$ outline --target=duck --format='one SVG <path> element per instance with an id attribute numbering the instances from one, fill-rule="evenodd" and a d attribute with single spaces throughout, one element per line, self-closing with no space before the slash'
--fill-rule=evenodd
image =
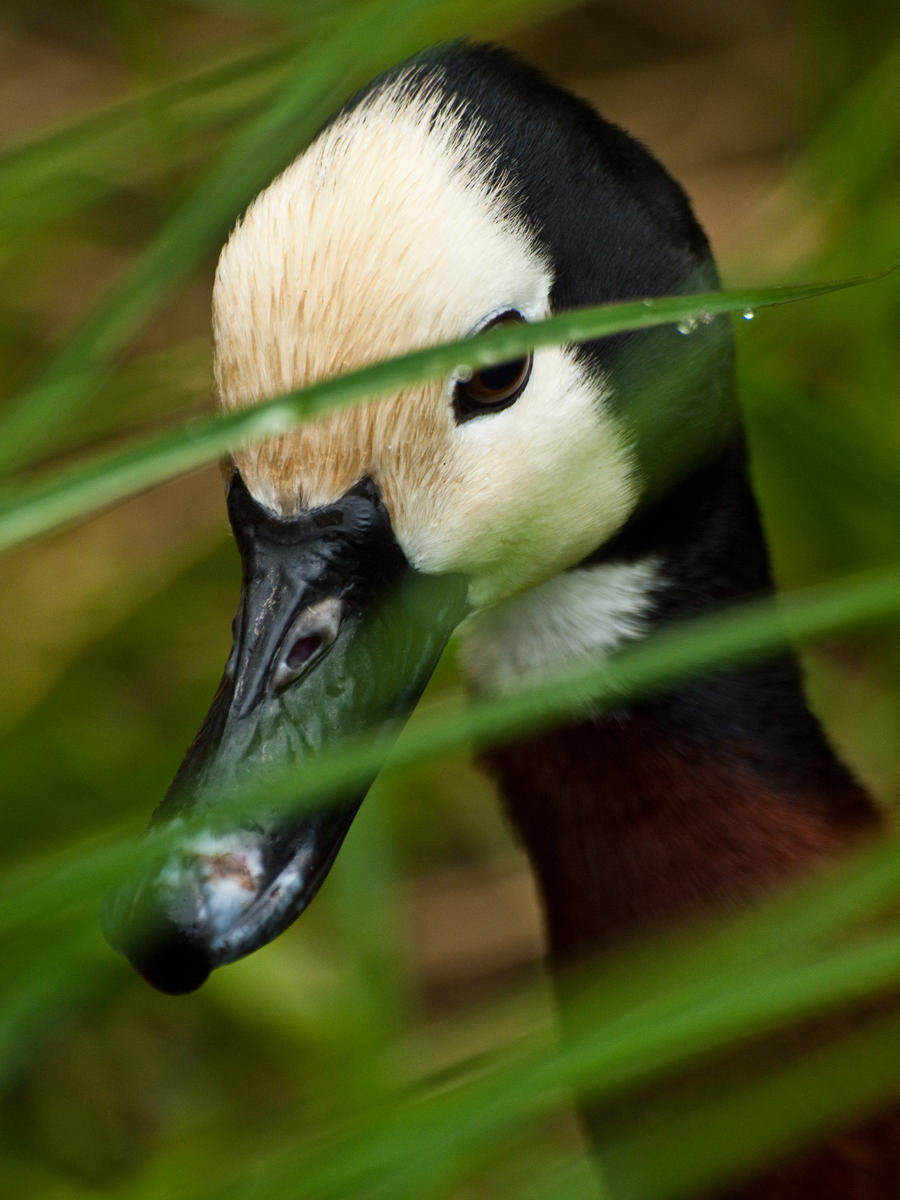
<path id="1" fill-rule="evenodd" d="M 368 787 L 300 813 L 263 787 L 251 817 L 216 817 L 217 798 L 374 726 L 402 722 L 415 705 L 451 635 L 458 632 L 463 676 L 479 695 L 511 692 L 558 666 L 607 656 L 664 626 L 774 591 L 767 546 L 751 484 L 737 398 L 731 321 L 717 316 L 689 332 L 671 325 L 534 350 L 500 364 L 417 383 L 235 449 L 224 467 L 228 513 L 243 567 L 230 656 L 212 705 L 152 823 L 174 833 L 164 858 L 121 886 L 106 910 L 107 937 L 154 987 L 176 995 L 198 988 L 211 972 L 274 939 L 304 910 L 326 876 Z M 213 290 L 214 373 L 221 409 L 234 411 L 353 368 L 416 349 L 587 305 L 714 290 L 719 280 L 709 243 L 683 190 L 646 147 L 500 46 L 455 42 L 431 48 L 385 72 L 353 96 L 239 218 L 219 258 Z M 544 908 L 550 968 L 558 974 L 644 936 L 746 908 L 795 880 L 823 870 L 883 826 L 878 807 L 835 753 L 806 701 L 798 663 L 787 654 L 706 675 L 606 712 L 587 712 L 495 747 L 484 755 L 507 813 L 531 860 Z M 731 1197 L 895 1197 L 900 1179 L 900 1151 L 875 1170 L 863 1132 L 760 1172 Z"/>

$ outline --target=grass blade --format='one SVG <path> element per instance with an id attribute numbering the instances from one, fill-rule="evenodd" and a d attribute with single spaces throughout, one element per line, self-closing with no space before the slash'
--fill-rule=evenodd
<path id="1" fill-rule="evenodd" d="M 416 19 L 425 12 L 436 18 L 446 6 L 423 0 L 374 0 L 358 7 L 351 22 L 341 17 L 333 33 L 313 50 L 305 48 L 295 55 L 287 79 L 258 116 L 247 122 L 233 142 L 101 304 L 70 337 L 29 391 L 16 400 L 0 426 L 0 470 L 8 470 L 40 446 L 45 430 L 71 419 L 87 400 L 112 359 L 154 307 L 185 280 L 203 254 L 213 248 L 255 192 L 299 149 L 333 108 L 359 82 L 417 46 Z"/>
<path id="2" fill-rule="evenodd" d="M 875 274 L 836 282 L 763 289 L 742 289 L 689 296 L 659 298 L 575 310 L 532 325 L 502 328 L 471 338 L 423 350 L 344 374 L 245 410 L 192 422 L 188 428 L 168 433 L 122 452 L 76 467 L 47 482 L 20 489 L 16 497 L 0 505 L 0 551 L 95 509 L 216 458 L 236 445 L 284 431 L 304 419 L 336 407 L 466 366 L 475 367 L 497 362 L 531 347 L 586 340 L 629 330 L 648 328 L 708 314 L 714 315 L 784 304 L 855 286 L 882 277 Z"/>

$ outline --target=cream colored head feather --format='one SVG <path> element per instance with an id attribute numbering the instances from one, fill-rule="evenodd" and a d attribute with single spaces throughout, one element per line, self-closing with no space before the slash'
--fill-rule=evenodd
<path id="1" fill-rule="evenodd" d="M 496 171 L 489 179 L 479 128 L 432 86 L 411 90 L 403 74 L 328 125 L 310 147 L 252 203 L 221 254 L 214 289 L 215 374 L 221 403 L 227 410 L 245 406 L 354 367 L 472 332 L 493 314 L 514 309 L 530 321 L 548 315 L 552 273 Z M 563 347 L 537 351 L 528 385 L 512 407 L 459 424 L 454 417 L 451 380 L 433 381 L 341 412 L 235 453 L 235 461 L 255 499 L 282 517 L 332 502 L 363 476 L 373 477 L 388 507 L 397 540 L 410 562 L 422 572 L 456 571 L 469 575 L 471 599 L 479 607 L 506 598 L 572 564 L 619 528 L 634 505 L 636 489 L 623 434 L 609 411 L 603 383 Z"/>

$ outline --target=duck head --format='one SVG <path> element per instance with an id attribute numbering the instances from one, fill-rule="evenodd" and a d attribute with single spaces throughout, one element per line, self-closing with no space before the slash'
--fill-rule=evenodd
<path id="1" fill-rule="evenodd" d="M 280 933 L 306 907 L 332 863 L 366 789 L 302 812 L 265 780 L 360 730 L 396 726 L 412 708 L 455 626 L 469 614 L 501 614 L 593 557 L 641 510 L 734 434 L 729 323 L 718 319 L 686 338 L 672 327 L 536 351 L 505 364 L 412 386 L 235 451 L 226 472 L 228 512 L 244 568 L 232 651 L 214 702 L 153 823 L 171 834 L 163 857 L 112 896 L 104 918 L 109 938 L 153 985 L 172 993 L 192 990 L 216 967 L 246 954 Z M 575 98 L 499 49 L 458 44 L 436 48 L 388 72 L 348 102 L 300 157 L 253 202 L 222 251 L 214 287 L 215 372 L 219 401 L 227 411 L 247 406 L 350 368 L 509 322 L 531 322 L 580 305 L 707 289 L 717 285 L 708 245 L 680 188 L 642 147 Z M 244 818 L 219 813 L 220 798 L 246 783 L 258 798 Z"/>

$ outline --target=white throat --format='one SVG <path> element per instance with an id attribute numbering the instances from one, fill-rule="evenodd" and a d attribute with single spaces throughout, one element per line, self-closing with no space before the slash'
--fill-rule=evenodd
<path id="1" fill-rule="evenodd" d="M 659 559 L 650 557 L 634 563 L 610 563 L 576 569 L 562 574 L 499 605 L 475 614 L 462 626 L 460 661 L 467 680 L 476 691 L 501 692 L 514 690 L 524 679 L 586 659 L 606 656 L 628 641 L 644 636 L 654 605 L 654 591 L 662 585 Z"/>

